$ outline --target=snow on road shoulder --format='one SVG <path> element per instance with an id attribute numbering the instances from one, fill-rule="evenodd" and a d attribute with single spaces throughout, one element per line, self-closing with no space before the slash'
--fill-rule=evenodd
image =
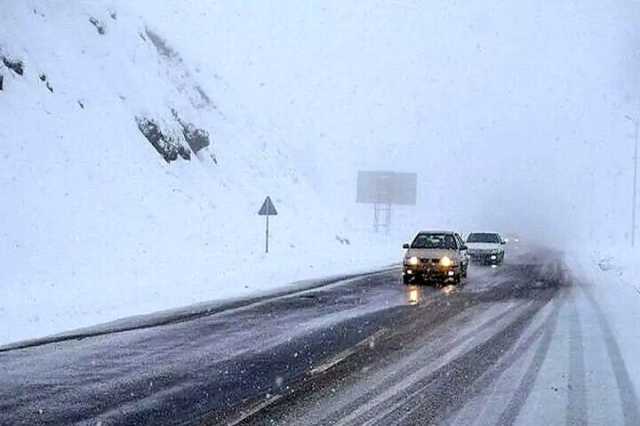
<path id="1" fill-rule="evenodd" d="M 610 247 L 590 250 L 584 249 L 573 250 L 568 257 L 570 266 L 579 271 L 592 281 L 596 282 L 605 281 L 624 285 L 633 289 L 640 295 L 640 247 L 633 249 L 629 247 Z"/>
<path id="2" fill-rule="evenodd" d="M 636 395 L 640 395 L 640 364 L 636 361 L 637 355 L 640 351 L 640 335 L 637 331 L 640 320 L 640 250 L 632 250 L 627 247 L 620 247 L 616 249 L 604 250 L 575 250 L 567 254 L 566 259 L 577 283 L 582 286 L 586 296 L 591 300 L 593 305 L 601 314 L 602 327 L 609 328 L 615 340 L 615 344 L 611 344 L 619 347 L 620 356 L 624 363 L 634 387 Z"/>
<path id="3" fill-rule="evenodd" d="M 621 248 L 617 250 L 608 252 L 595 252 L 592 259 L 597 263 L 599 270 L 610 276 L 616 276 L 622 282 L 636 289 L 640 295 L 640 249 L 634 250 L 627 248 Z"/>
<path id="4" fill-rule="evenodd" d="M 195 305 L 203 302 L 220 301 L 257 296 L 273 290 L 295 289 L 299 281 L 318 279 L 333 275 L 360 273 L 382 268 L 397 262 L 400 257 L 399 245 L 382 236 L 378 237 L 364 234 L 349 245 L 310 244 L 300 247 L 291 248 L 284 244 L 276 244 L 269 255 L 259 254 L 260 248 L 255 248 L 255 257 L 249 262 L 234 263 L 232 258 L 223 258 L 207 266 L 200 262 L 196 268 L 192 268 L 179 279 L 173 274 L 165 281 L 160 281 L 155 285 L 133 275 L 119 274 L 125 280 L 113 282 L 87 288 L 69 288 L 67 292 L 57 287 L 41 287 L 30 293 L 7 293 L 0 308 L 0 323 L 9 325 L 0 331 L 0 345 L 52 335 L 130 317 Z"/>

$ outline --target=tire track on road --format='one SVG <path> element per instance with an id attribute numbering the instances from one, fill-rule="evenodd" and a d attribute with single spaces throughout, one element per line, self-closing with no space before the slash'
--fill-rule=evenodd
<path id="1" fill-rule="evenodd" d="M 578 425 L 589 424 L 588 419 L 586 385 L 586 375 L 584 355 L 584 348 L 581 322 L 578 310 L 576 304 L 576 300 L 579 292 L 574 288 L 569 321 L 569 366 L 568 389 L 569 387 L 566 416 L 566 425 Z"/>
<path id="2" fill-rule="evenodd" d="M 503 373 L 499 368 L 511 357 L 515 363 L 544 332 L 545 319 L 536 321 L 535 330 L 529 331 L 535 316 L 560 294 L 565 283 L 560 277 L 544 280 L 531 278 L 548 278 L 549 273 L 538 264 L 526 264 L 511 268 L 508 272 L 511 279 L 501 280 L 499 284 L 479 292 L 462 292 L 448 298 L 440 298 L 426 310 L 418 309 L 393 326 L 394 331 L 387 341 L 377 348 L 392 359 L 409 342 L 416 344 L 416 336 L 424 340 L 425 348 L 433 353 L 432 359 L 441 361 L 429 367 L 411 362 L 411 350 L 394 363 L 389 375 L 385 375 L 386 380 L 366 384 L 367 392 L 351 395 L 352 387 L 343 391 L 348 397 L 331 398 L 330 410 L 309 417 L 309 410 L 317 407 L 319 397 L 306 395 L 321 394 L 326 390 L 331 396 L 335 391 L 335 383 L 341 383 L 355 371 L 359 371 L 372 360 L 359 357 L 331 371 L 320 380 L 308 383 L 263 412 L 260 419 L 255 417 L 246 424 L 263 424 L 270 421 L 276 424 L 374 424 L 429 424 L 440 421 L 457 410 L 482 391 L 474 385 L 489 376 L 493 381 Z M 448 324 L 452 317 L 474 306 L 491 306 L 507 302 L 524 302 L 510 310 L 513 315 L 508 323 L 463 350 L 450 359 L 440 352 L 443 348 L 433 334 L 432 324 Z M 521 345 L 523 335 L 532 333 L 534 337 L 525 337 L 526 347 Z M 454 339 L 460 343 L 459 337 L 468 337 L 463 333 Z M 405 360 L 409 368 L 399 368 Z M 355 383 L 362 380 L 354 377 Z"/>
<path id="3" fill-rule="evenodd" d="M 557 326 L 559 310 L 565 300 L 562 296 L 554 302 L 554 306 L 552 311 L 544 324 L 541 339 L 531 362 L 520 382 L 511 399 L 497 421 L 497 425 L 512 425 L 515 421 L 529 396 L 534 386 L 535 381 L 546 358 L 550 347 L 552 338 Z"/>
<path id="4" fill-rule="evenodd" d="M 526 351 L 518 351 L 517 343 L 536 315 L 550 302 L 555 301 L 553 311 L 545 322 L 542 340 L 533 361 L 516 393 L 521 398 L 510 401 L 501 417 L 505 424 L 512 424 L 527 398 L 550 345 L 552 335 L 556 327 L 558 313 L 564 298 L 562 289 L 567 283 L 558 272 L 563 269 L 559 266 L 554 269 L 552 274 L 539 266 L 523 265 L 523 271 L 530 272 L 526 276 L 544 278 L 531 285 L 528 280 L 511 289 L 512 296 L 529 298 L 537 303 L 517 317 L 514 322 L 485 342 L 449 364 L 441 371 L 435 372 L 422 389 L 430 394 L 420 401 L 420 406 L 416 408 L 410 406 L 411 401 L 403 405 L 404 411 L 399 418 L 387 419 L 379 424 L 431 424 L 458 410 L 482 390 L 476 384 L 485 380 L 490 384 L 500 377 L 504 369 L 496 366 L 510 365 Z M 515 352 L 511 352 L 512 357 L 504 357 L 513 347 Z M 533 334 L 538 334 L 541 330 L 536 330 Z"/>
<path id="5" fill-rule="evenodd" d="M 488 371 L 499 363 L 506 350 L 516 343 L 518 338 L 529 325 L 531 320 L 546 303 L 543 302 L 523 311 L 511 324 L 488 340 L 444 366 L 425 379 L 421 388 L 411 393 L 417 396 L 424 395 L 419 401 L 419 405 L 414 408 L 416 399 L 410 398 L 405 398 L 402 404 L 394 409 L 392 413 L 381 420 L 376 424 L 431 424 L 445 417 L 447 413 L 456 411 L 468 401 L 474 391 L 472 384 Z M 400 418 L 395 417 L 400 412 Z M 494 379 L 499 376 L 495 374 Z"/>
<path id="6" fill-rule="evenodd" d="M 365 417 L 369 416 L 371 411 L 375 412 L 381 407 L 391 403 L 399 397 L 403 398 L 407 391 L 400 389 L 418 385 L 425 379 L 421 370 L 434 372 L 443 366 L 436 366 L 438 360 L 445 358 L 450 354 L 468 345 L 473 344 L 473 340 L 487 331 L 496 328 L 511 315 L 515 309 L 531 309 L 530 302 L 526 302 L 519 306 L 513 306 L 500 313 L 448 342 L 442 343 L 442 347 L 431 349 L 423 349 L 404 360 L 399 364 L 395 364 L 395 368 L 390 376 L 385 376 L 384 382 L 379 382 L 368 392 L 350 403 L 349 409 L 337 413 L 330 419 L 331 423 L 342 424 L 349 418 L 357 415 Z M 424 358 L 433 360 L 420 370 L 415 371 L 415 364 Z M 428 335 L 432 338 L 442 339 L 441 333 L 445 333 L 443 329 L 438 329 L 436 333 Z M 393 411 L 388 409 L 382 410 L 386 413 Z M 408 375 L 406 371 L 413 371 Z M 366 411 L 362 412 L 364 406 Z"/>
<path id="7" fill-rule="evenodd" d="M 638 397 L 625 362 L 613 331 L 604 313 L 589 288 L 585 286 L 581 288 L 596 315 L 601 330 L 617 385 L 622 408 L 625 425 L 631 426 L 640 424 L 640 411 Z"/>
<path id="8" fill-rule="evenodd" d="M 478 411 L 474 411 L 469 418 L 469 409 L 473 410 L 473 406 L 468 408 L 466 403 L 461 409 L 468 412 L 459 417 L 461 411 L 457 411 L 448 418 L 448 424 L 465 425 L 473 424 L 480 419 L 482 415 L 490 416 L 496 419 L 501 415 L 503 410 L 491 413 L 488 409 L 495 405 L 494 399 L 500 383 L 505 381 L 504 375 L 516 364 L 526 356 L 531 353 L 531 348 L 539 341 L 545 330 L 549 318 L 550 312 L 539 321 L 534 318 L 530 324 L 530 331 L 525 331 L 514 348 L 506 352 L 500 362 L 476 381 L 473 383 L 468 402 L 472 402 L 472 399 L 478 398 L 482 400 L 481 402 L 476 401 L 476 408 L 479 404 L 482 408 Z M 504 406 L 510 401 L 506 400 Z M 548 304 L 540 310 L 544 310 Z M 517 381 L 514 377 L 512 381 Z"/>

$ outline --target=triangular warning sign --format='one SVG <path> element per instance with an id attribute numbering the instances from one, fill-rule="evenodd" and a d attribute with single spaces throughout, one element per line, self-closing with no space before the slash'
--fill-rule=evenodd
<path id="1" fill-rule="evenodd" d="M 267 216 L 276 215 L 278 214 L 276 209 L 269 196 L 267 196 L 260 209 L 258 213 L 260 215 Z"/>

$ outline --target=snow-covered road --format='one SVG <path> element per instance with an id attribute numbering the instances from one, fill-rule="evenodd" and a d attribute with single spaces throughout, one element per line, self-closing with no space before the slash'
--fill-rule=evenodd
<path id="1" fill-rule="evenodd" d="M 379 272 L 166 325 L 0 352 L 0 424 L 212 424 L 460 424 L 640 424 L 640 415 L 637 395 L 640 375 L 633 356 L 640 340 L 632 324 L 639 298 L 632 287 L 605 285 L 554 251 L 523 250 L 500 269 L 474 268 L 463 288 L 402 286 L 397 270 Z"/>

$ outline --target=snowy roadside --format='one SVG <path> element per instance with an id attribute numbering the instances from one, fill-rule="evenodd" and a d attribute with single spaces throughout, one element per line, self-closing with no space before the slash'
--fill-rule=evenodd
<path id="1" fill-rule="evenodd" d="M 584 250 L 575 254 L 582 264 L 588 267 L 591 271 L 591 277 L 598 279 L 606 279 L 618 282 L 633 288 L 640 294 L 640 248 L 633 250 L 628 247 L 618 247 L 610 249 L 606 249 Z"/>
<path id="2" fill-rule="evenodd" d="M 196 303 L 191 305 L 156 311 L 150 313 L 128 316 L 111 321 L 80 328 L 75 328 L 59 333 L 37 338 L 24 339 L 7 344 L 0 344 L 0 352 L 84 338 L 173 324 L 238 309 L 243 309 L 249 306 L 267 303 L 276 299 L 294 297 L 315 291 L 320 288 L 327 290 L 335 286 L 344 286 L 356 281 L 383 274 L 387 274 L 394 269 L 397 265 L 390 265 L 386 267 L 333 275 L 320 278 L 301 280 L 268 290 L 257 291 L 249 296 L 227 298 L 220 300 L 212 300 Z"/>
<path id="3" fill-rule="evenodd" d="M 640 364 L 635 361 L 640 350 L 640 335 L 637 331 L 637 326 L 640 321 L 640 250 L 633 251 L 628 248 L 623 247 L 616 250 L 576 250 L 567 252 L 566 261 L 582 291 L 598 306 L 602 314 L 603 321 L 607 322 L 615 339 L 615 344 L 619 347 L 620 357 L 624 362 L 629 372 L 629 376 L 634 385 L 636 393 L 640 393 Z"/>
<path id="4" fill-rule="evenodd" d="M 114 273 L 114 281 L 82 288 L 57 287 L 41 287 L 29 294 L 12 292 L 8 293 L 0 306 L 0 323 L 7 325 L 0 332 L 0 345 L 35 339 L 120 320 L 129 317 L 143 316 L 169 310 L 188 311 L 192 305 L 232 301 L 244 298 L 259 297 L 271 293 L 298 289 L 307 285 L 306 280 L 315 281 L 343 275 L 359 274 L 388 267 L 400 259 L 400 244 L 394 240 L 362 232 L 360 236 L 348 244 L 327 245 L 315 246 L 311 244 L 293 249 L 274 245 L 273 252 L 268 255 L 257 253 L 250 263 L 243 262 L 235 263 L 233 256 L 222 259 L 215 265 L 206 266 L 203 259 L 194 259 L 194 263 L 186 274 L 174 274 L 162 280 L 154 281 L 154 275 L 143 277 L 121 271 Z M 106 277 L 96 277 L 96 281 L 102 281 Z"/>

